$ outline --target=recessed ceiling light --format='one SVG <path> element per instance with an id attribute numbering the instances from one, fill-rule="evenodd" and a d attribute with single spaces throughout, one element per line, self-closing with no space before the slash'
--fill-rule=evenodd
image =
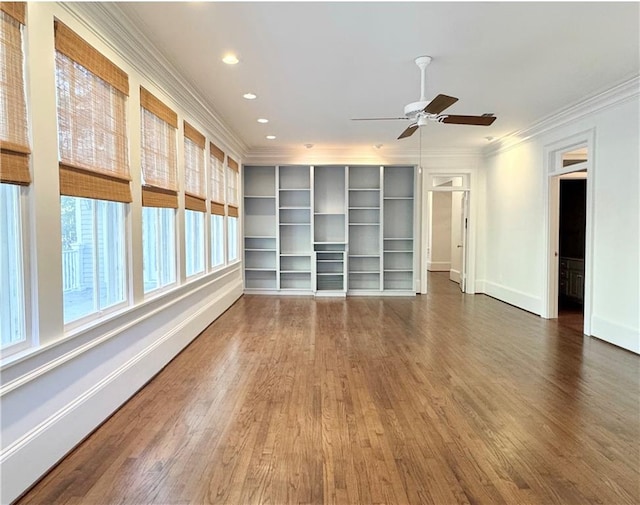
<path id="1" fill-rule="evenodd" d="M 223 57 L 222 61 L 226 64 L 230 65 L 234 65 L 238 63 L 239 61 L 237 57 L 232 54 L 228 54 Z"/>
<path id="2" fill-rule="evenodd" d="M 257 122 L 263 124 L 265 124 L 269 122 L 269 120 L 265 118 L 261 118 L 257 119 Z"/>
<path id="3" fill-rule="evenodd" d="M 373 147 L 376 149 L 380 149 L 383 145 L 384 144 L 375 144 Z"/>
<path id="4" fill-rule="evenodd" d="M 271 140 L 277 139 L 276 138 L 276 136 L 272 135 L 268 135 L 267 134 L 266 139 Z"/>
<path id="5" fill-rule="evenodd" d="M 303 145 L 308 149 L 310 149 L 314 147 L 314 144 L 308 143 Z"/>
<path id="6" fill-rule="evenodd" d="M 244 94 L 243 93 L 243 97 L 248 100 L 253 100 L 257 98 L 257 97 L 258 96 L 253 93 L 249 92 Z"/>

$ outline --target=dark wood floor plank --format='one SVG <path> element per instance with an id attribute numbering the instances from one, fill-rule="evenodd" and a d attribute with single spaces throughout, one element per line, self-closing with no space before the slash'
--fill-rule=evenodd
<path id="1" fill-rule="evenodd" d="M 222 504 L 491 504 L 640 504 L 640 357 L 595 339 L 583 337 L 575 322 L 548 321 L 485 296 L 465 296 L 442 274 L 430 274 L 430 295 L 413 298 L 382 298 L 314 299 L 302 297 L 243 297 L 123 407 L 25 495 L 18 504 L 106 505 L 143 503 L 150 505 Z"/>

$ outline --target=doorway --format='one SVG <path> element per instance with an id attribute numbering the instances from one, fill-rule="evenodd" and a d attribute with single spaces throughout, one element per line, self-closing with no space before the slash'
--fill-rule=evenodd
<path id="1" fill-rule="evenodd" d="M 429 219 L 426 256 L 426 271 L 431 272 L 446 272 L 450 280 L 458 284 L 462 292 L 466 292 L 467 225 L 468 219 L 468 190 L 463 190 L 463 177 L 435 176 L 427 197 Z"/>
<path id="2" fill-rule="evenodd" d="M 559 226 L 558 243 L 559 265 L 558 290 L 558 324 L 572 328 L 582 333 L 584 326 L 584 290 L 585 266 L 586 212 L 587 175 L 586 169 L 559 176 Z"/>
<path id="3" fill-rule="evenodd" d="M 591 305 L 592 224 L 593 188 L 589 180 L 593 180 L 593 131 L 588 131 L 547 147 L 546 151 L 547 169 L 546 181 L 548 200 L 546 224 L 548 232 L 547 275 L 543 317 L 559 319 L 559 324 L 569 326 L 586 335 L 590 335 Z"/>

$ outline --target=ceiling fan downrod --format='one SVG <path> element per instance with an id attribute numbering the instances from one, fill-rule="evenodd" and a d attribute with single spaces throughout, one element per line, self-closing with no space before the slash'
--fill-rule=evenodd
<path id="1" fill-rule="evenodd" d="M 419 68 L 421 72 L 421 93 L 419 101 L 423 102 L 426 101 L 426 68 L 433 59 L 429 56 L 420 56 L 414 60 L 416 64 Z"/>

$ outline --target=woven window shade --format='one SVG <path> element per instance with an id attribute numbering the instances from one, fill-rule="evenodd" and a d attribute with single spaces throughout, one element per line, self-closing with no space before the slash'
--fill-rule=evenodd
<path id="1" fill-rule="evenodd" d="M 204 151 L 206 143 L 205 136 L 187 122 L 185 121 L 183 122 L 184 128 L 184 136 L 189 139 Z"/>
<path id="2" fill-rule="evenodd" d="M 238 206 L 238 172 L 229 166 L 227 169 L 226 176 L 227 202 L 229 205 Z"/>
<path id="3" fill-rule="evenodd" d="M 58 108 L 58 132 L 59 140 L 61 195 L 78 196 L 131 203 L 130 180 L 127 149 L 125 105 L 127 93 L 123 92 L 124 86 L 128 89 L 128 79 L 125 73 L 122 79 L 121 71 L 64 25 L 56 21 L 56 73 Z M 97 69 L 101 75 L 96 74 L 92 69 Z"/>
<path id="4" fill-rule="evenodd" d="M 212 143 L 210 143 L 210 181 L 211 185 L 210 196 L 212 204 L 218 204 L 224 209 L 225 196 L 224 175 L 224 152 Z M 213 210 L 213 205 L 212 206 L 212 214 Z"/>
<path id="5" fill-rule="evenodd" d="M 205 137 L 186 122 L 184 122 L 184 136 L 185 178 L 185 208 L 202 212 L 206 211 L 206 191 L 204 157 Z"/>
<path id="6" fill-rule="evenodd" d="M 1 2 L 0 7 L 0 159 L 0 182 L 27 185 L 31 182 L 28 156 L 30 152 L 28 141 L 27 118 L 24 85 L 24 55 L 22 49 L 22 35 L 21 26 L 25 19 L 24 3 Z"/>
<path id="7" fill-rule="evenodd" d="M 239 216 L 239 212 L 238 207 L 230 205 L 228 207 L 228 216 L 237 218 Z"/>
<path id="8" fill-rule="evenodd" d="M 215 202 L 211 202 L 211 214 L 224 216 L 225 214 L 225 205 L 220 203 Z"/>
<path id="9" fill-rule="evenodd" d="M 26 2 L 0 2 L 0 10 L 14 19 L 19 23 L 25 25 L 26 23 Z"/>
<path id="10" fill-rule="evenodd" d="M 177 114 L 170 108 L 144 88 L 140 86 L 140 95 L 141 107 L 149 111 L 176 129 L 178 128 Z"/>
<path id="11" fill-rule="evenodd" d="M 224 162 L 225 152 L 224 154 L 223 150 L 218 147 L 214 144 L 210 142 L 210 153 L 212 157 L 213 157 L 222 163 Z"/>
<path id="12" fill-rule="evenodd" d="M 178 194 L 176 148 L 176 137 L 177 115 L 147 91 L 141 88 L 141 156 L 143 187 L 143 206 L 178 208 Z"/>
<path id="13" fill-rule="evenodd" d="M 129 90 L 128 75 L 108 59 L 60 21 L 56 20 L 54 23 L 55 35 L 55 47 L 57 52 L 63 54 L 80 65 L 93 74 L 112 86 L 123 94 L 128 96 Z"/>

